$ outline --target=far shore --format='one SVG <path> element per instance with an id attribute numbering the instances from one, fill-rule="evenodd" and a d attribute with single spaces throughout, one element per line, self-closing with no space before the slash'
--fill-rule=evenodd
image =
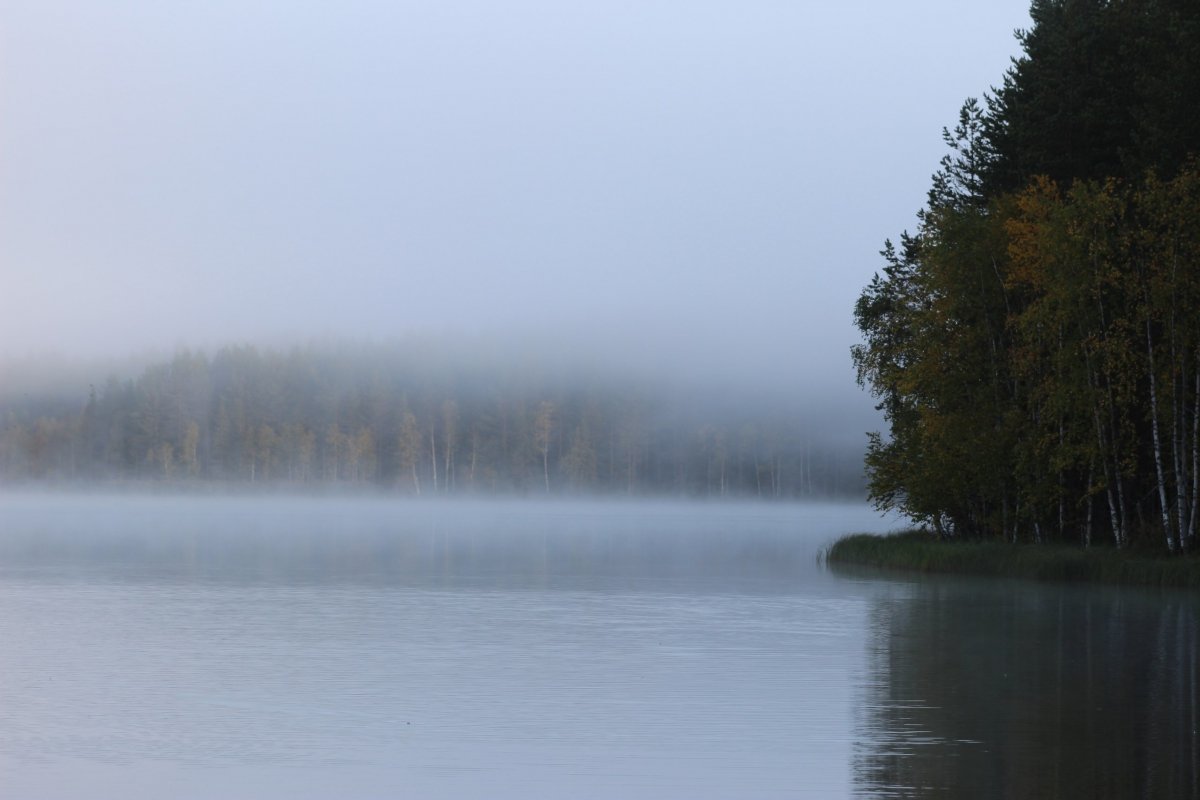
<path id="1" fill-rule="evenodd" d="M 1058 544 L 1012 544 L 997 540 L 985 541 L 940 540 L 928 531 L 914 529 L 885 535 L 855 534 L 843 537 L 830 546 L 824 555 L 827 564 L 834 569 L 855 566 L 920 573 L 942 573 L 1054 581 L 1189 588 L 1200 589 L 1200 554 L 1170 557 L 1149 549 L 1144 554 L 1118 551 L 1104 546 L 1084 547 Z"/>

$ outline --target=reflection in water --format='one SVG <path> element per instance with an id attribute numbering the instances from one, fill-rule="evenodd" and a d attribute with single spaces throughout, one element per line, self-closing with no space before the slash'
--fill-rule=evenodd
<path id="1" fill-rule="evenodd" d="M 848 579 L 817 569 L 817 550 L 841 531 L 885 528 L 866 507 L 647 503 L 423 503 L 362 499 L 17 496 L 0 493 L 0 794 L 5 797 L 176 798 L 476 797 L 831 798 L 847 797 L 1148 798 L 1200 797 L 1199 598 L 1183 594 L 981 581 Z"/>
<path id="2" fill-rule="evenodd" d="M 866 506 L 648 503 L 426 503 L 381 499 L 6 496 L 0 491 L 0 797 L 195 800 L 370 798 L 652 798 L 656 800 L 844 798 L 851 794 L 851 703 L 863 660 L 867 603 L 859 585 L 817 570 L 816 552 L 838 532 L 886 525 Z"/>
<path id="3" fill-rule="evenodd" d="M 1189 594 L 1017 583 L 932 580 L 909 584 L 874 602 L 870 616 L 870 666 L 859 713 L 860 743 L 854 766 L 858 793 L 868 797 L 1073 798 L 1200 798 L 1199 599 Z"/>
<path id="4" fill-rule="evenodd" d="M 26 569 L 43 578 L 50 574 L 119 581 L 195 581 L 258 585 L 346 584 L 451 588 L 465 586 L 519 589 L 554 589 L 619 584 L 652 591 L 669 591 L 681 584 L 791 592 L 800 580 L 812 581 L 818 549 L 844 525 L 879 524 L 864 507 L 808 505 L 800 515 L 792 508 L 732 504 L 459 502 L 454 504 L 368 499 L 152 498 L 0 497 L 0 572 L 13 576 Z"/>

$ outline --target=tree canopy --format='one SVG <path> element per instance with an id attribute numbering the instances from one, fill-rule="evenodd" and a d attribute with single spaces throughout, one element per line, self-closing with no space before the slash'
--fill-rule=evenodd
<path id="1" fill-rule="evenodd" d="M 134 480 L 179 483 L 206 482 L 370 487 L 416 495 L 480 493 L 598 493 L 789 498 L 863 494 L 858 452 L 823 438 L 789 406 L 739 404 L 733 409 L 652 381 L 596 373 L 579 364 L 568 372 L 533 361 L 502 357 L 474 359 L 436 344 L 416 342 L 379 347 L 309 347 L 280 351 L 244 346 L 222 348 L 212 356 L 188 350 L 149 365 L 138 376 L 63 395 L 0 397 L 0 481 Z"/>
<path id="2" fill-rule="evenodd" d="M 884 270 L 863 290 L 854 311 L 864 341 L 852 353 L 860 382 L 878 397 L 889 431 L 870 436 L 867 464 L 872 499 L 948 536 L 1001 536 L 1016 541 L 1105 538 L 1119 546 L 1151 536 L 1173 551 L 1194 546 L 1200 482 L 1200 164 L 1200 119 L 1188 98 L 1200 97 L 1200 5 L 1175 0 L 1034 0 L 1031 29 L 1017 33 L 1023 52 L 991 95 L 965 102 L 956 126 L 942 134 L 950 150 L 936 173 L 916 231 L 884 245 Z"/>

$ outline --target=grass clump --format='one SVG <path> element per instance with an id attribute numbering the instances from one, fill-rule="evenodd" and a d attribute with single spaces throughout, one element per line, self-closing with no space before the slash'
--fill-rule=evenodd
<path id="1" fill-rule="evenodd" d="M 825 560 L 832 567 L 853 565 L 927 573 L 946 573 L 1044 580 L 1191 588 L 1200 589 L 1200 556 L 1173 557 L 1102 547 L 1085 548 L 1062 544 L 1012 544 L 996 540 L 985 541 L 940 540 L 924 530 L 909 530 L 889 535 L 853 534 L 838 540 L 825 552 Z"/>

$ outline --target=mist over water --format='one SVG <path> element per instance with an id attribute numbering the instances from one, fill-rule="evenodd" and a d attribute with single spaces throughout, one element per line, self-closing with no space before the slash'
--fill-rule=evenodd
<path id="1" fill-rule="evenodd" d="M 431 798 L 556 796 L 603 797 L 844 796 L 849 790 L 848 688 L 830 680 L 855 668 L 864 604 L 846 591 L 852 587 L 814 569 L 818 551 L 842 524 L 878 528 L 884 524 L 862 506 L 761 504 L 442 502 L 381 500 L 0 495 L 0 684 L 7 699 L 0 713 L 0 761 L 7 790 L 38 797 L 243 797 L 413 794 Z"/>
<path id="2" fill-rule="evenodd" d="M 694 579 L 711 588 L 727 583 L 730 590 L 778 591 L 801 577 L 813 578 L 813 564 L 840 524 L 848 522 L 873 529 L 893 523 L 856 503 L 789 504 L 586 499 L 402 499 L 380 496 L 209 495 L 80 493 L 70 492 L 0 493 L 0 513 L 5 523 L 0 552 L 6 568 L 71 569 L 149 580 L 222 581 L 434 586 L 462 581 L 513 590 L 585 586 L 624 586 L 641 591 L 669 591 Z"/>
<path id="3" fill-rule="evenodd" d="M 1184 797 L 1197 790 L 1197 599 L 1190 594 L 825 571 L 817 560 L 822 547 L 847 530 L 884 531 L 896 524 L 857 504 L 618 502 L 118 495 L 5 492 L 0 497 L 0 764 L 5 793 L 37 798 L 228 798 L 353 796 L 663 798 L 1016 797 Z"/>

